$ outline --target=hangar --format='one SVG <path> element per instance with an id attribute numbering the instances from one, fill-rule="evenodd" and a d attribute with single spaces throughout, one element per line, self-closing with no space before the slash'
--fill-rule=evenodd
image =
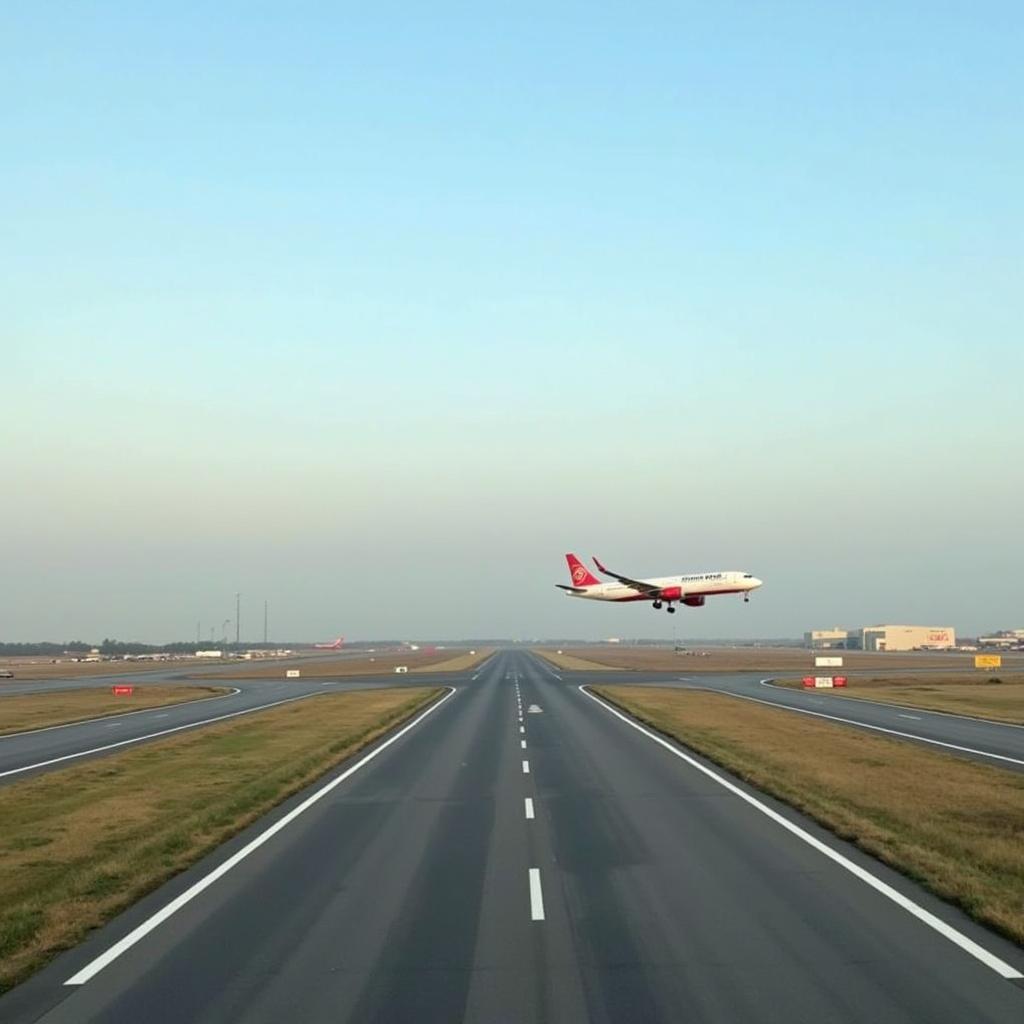
<path id="1" fill-rule="evenodd" d="M 829 630 L 813 630 L 804 634 L 805 642 L 811 649 L 827 649 L 831 648 L 872 651 L 907 651 L 921 649 L 943 650 L 956 648 L 955 628 L 947 626 L 891 625 L 887 624 L 846 630 L 835 627 Z"/>
<path id="2" fill-rule="evenodd" d="M 868 651 L 907 651 L 919 649 L 951 649 L 956 647 L 955 631 L 953 627 L 920 626 L 908 625 L 880 625 L 865 627 L 861 631 L 861 649 Z"/>

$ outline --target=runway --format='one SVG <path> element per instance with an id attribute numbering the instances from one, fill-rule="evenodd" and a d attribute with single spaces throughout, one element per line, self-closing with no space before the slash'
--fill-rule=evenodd
<path id="1" fill-rule="evenodd" d="M 1014 1022 L 1024 1020 L 1024 953 L 796 814 L 692 758 L 688 762 L 610 712 L 526 651 L 502 652 L 364 765 L 338 769 L 156 892 L 0 1000 L 4 1022 L 260 1022 L 620 1022 Z M 840 863 L 842 858 L 898 895 L 896 901 Z M 800 832 L 838 856 L 827 856 Z"/>
<path id="2" fill-rule="evenodd" d="M 327 680 L 314 678 L 290 680 L 210 680 L 210 685 L 222 685 L 234 691 L 223 696 L 158 707 L 126 714 L 0 736 L 0 786 L 48 771 L 64 768 L 87 759 L 114 753 L 142 743 L 169 737 L 187 730 L 231 719 L 298 699 L 308 699 L 322 693 L 387 686 L 434 686 L 453 677 L 450 673 L 420 673 L 397 676 L 380 674 Z M 171 683 L 173 679 L 154 679 L 147 677 L 147 682 Z M 57 679 L 49 689 L 63 688 Z M 197 685 L 196 680 L 181 680 L 186 685 Z M 92 681 L 93 688 L 105 683 Z"/>
<path id="3" fill-rule="evenodd" d="M 673 686 L 704 689 L 787 709 L 849 727 L 860 728 L 896 739 L 920 743 L 934 749 L 1016 771 L 1024 771 L 1024 726 L 1015 725 L 837 695 L 773 685 L 764 673 L 729 674 L 608 672 L 569 672 L 559 670 L 545 662 L 544 669 L 554 678 L 571 684 Z M 856 677 L 851 675 L 851 685 L 856 687 Z"/>

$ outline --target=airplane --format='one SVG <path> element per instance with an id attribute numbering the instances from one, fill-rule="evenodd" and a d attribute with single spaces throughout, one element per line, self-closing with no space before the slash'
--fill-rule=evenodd
<path id="1" fill-rule="evenodd" d="M 344 638 L 340 637 L 329 643 L 317 643 L 313 645 L 315 649 L 328 650 L 336 650 L 341 648 Z"/>
<path id="2" fill-rule="evenodd" d="M 749 592 L 761 586 L 764 582 L 749 573 L 733 571 L 698 573 L 638 580 L 617 574 L 606 569 L 595 556 L 593 561 L 600 572 L 613 578 L 616 582 L 604 582 L 595 577 L 574 553 L 566 553 L 566 558 L 569 568 L 572 585 L 555 584 L 570 596 L 593 600 L 620 602 L 651 601 L 654 608 L 659 609 L 664 605 L 668 613 L 675 613 L 674 601 L 692 607 L 704 606 L 706 597 L 727 594 L 742 594 L 745 602 L 749 601 Z"/>

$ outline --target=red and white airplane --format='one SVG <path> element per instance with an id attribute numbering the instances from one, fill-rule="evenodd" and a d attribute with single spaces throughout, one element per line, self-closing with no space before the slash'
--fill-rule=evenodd
<path id="1" fill-rule="evenodd" d="M 707 597 L 728 594 L 743 594 L 744 601 L 749 601 L 749 592 L 761 586 L 763 581 L 750 574 L 737 571 L 710 572 L 653 578 L 639 580 L 619 575 L 606 569 L 597 558 L 593 559 L 599 571 L 613 578 L 616 582 L 603 582 L 594 576 L 575 554 L 569 552 L 566 556 L 573 585 L 556 585 L 570 596 L 593 600 L 620 602 L 651 601 L 654 608 L 659 609 L 664 605 L 669 613 L 675 613 L 674 601 L 689 606 L 703 606 Z"/>
<path id="2" fill-rule="evenodd" d="M 341 648 L 344 638 L 340 637 L 329 643 L 317 643 L 313 645 L 315 649 L 328 650 L 336 650 Z"/>

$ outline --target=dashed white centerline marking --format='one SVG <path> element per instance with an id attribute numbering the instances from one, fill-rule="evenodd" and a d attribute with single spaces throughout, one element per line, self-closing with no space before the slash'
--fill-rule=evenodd
<path id="1" fill-rule="evenodd" d="M 522 762 L 522 770 L 524 774 L 529 774 L 530 770 L 529 761 L 524 759 Z"/>
<path id="2" fill-rule="evenodd" d="M 521 747 L 522 749 L 526 749 L 527 745 L 526 740 L 522 738 L 521 743 Z"/>
<path id="3" fill-rule="evenodd" d="M 538 868 L 529 868 L 529 880 L 531 911 L 531 919 L 535 921 L 544 920 L 545 918 L 540 872 Z"/>
<path id="4" fill-rule="evenodd" d="M 907 719 L 920 721 L 922 719 L 918 716 L 901 714 L 897 716 L 899 717 Z"/>
<path id="5" fill-rule="evenodd" d="M 525 800 L 525 815 L 526 819 L 534 819 L 535 816 L 534 811 L 533 799 L 528 797 Z"/>
<path id="6" fill-rule="evenodd" d="M 521 725 L 520 724 L 519 729 L 520 733 L 525 733 L 525 727 Z"/>

